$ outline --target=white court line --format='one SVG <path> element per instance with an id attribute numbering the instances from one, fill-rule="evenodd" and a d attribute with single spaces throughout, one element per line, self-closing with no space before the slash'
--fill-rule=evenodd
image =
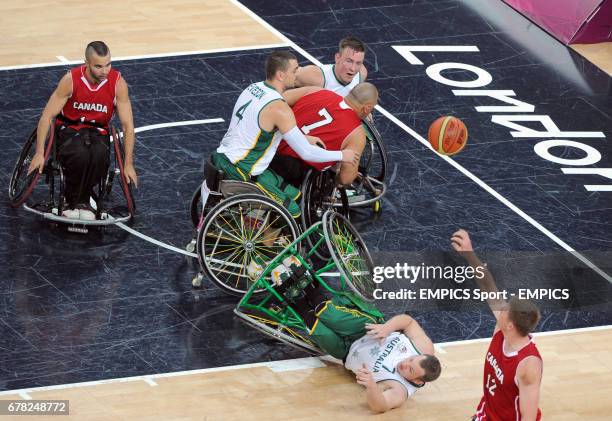
<path id="1" fill-rule="evenodd" d="M 612 277 L 595 265 L 589 260 L 547 229 L 492 188 L 450 157 L 441 155 L 434 151 L 430 144 L 425 138 L 402 122 L 393 115 L 377 104 L 376 109 L 402 129 L 424 145 L 477 184 L 486 191 L 528 222 L 537 229 L 567 251 L 572 253 L 575 257 L 597 273 L 612 284 Z M 234 5 L 242 10 L 305 57 L 316 65 L 321 66 L 322 63 L 265 21 L 237 0 L 230 0 Z"/>
<path id="2" fill-rule="evenodd" d="M 9 390 L 0 392 L 0 396 L 19 394 L 24 399 L 32 399 L 29 394 L 44 391 L 68 389 L 106 384 L 131 382 L 134 381 L 143 381 L 149 384 L 152 382 L 156 384 L 155 379 L 194 375 L 243 369 L 261 367 L 266 367 L 275 372 L 280 372 L 327 367 L 324 361 L 341 365 L 341 361 L 327 355 L 319 357 L 312 357 L 257 363 L 244 364 L 184 371 L 155 374 L 93 381 L 13 390 Z M 534 334 L 536 337 L 588 332 L 591 331 L 608 330 L 612 329 L 612 325 L 602 326 L 544 332 Z M 434 344 L 437 347 L 443 347 L 463 345 L 474 343 L 491 341 L 490 337 L 486 338 Z"/>
<path id="3" fill-rule="evenodd" d="M 153 387 L 158 386 L 158 385 L 150 376 L 148 377 L 144 377 L 142 380 L 149 385 Z"/>
<path id="4" fill-rule="evenodd" d="M 141 233 L 140 232 L 129 227 L 118 221 L 115 225 L 131 234 L 136 236 L 142 239 L 158 246 L 187 256 L 197 258 L 197 254 L 188 252 L 187 251 L 171 245 L 160 241 Z"/>
<path id="5" fill-rule="evenodd" d="M 139 127 L 134 129 L 134 132 L 137 133 L 157 129 L 170 127 L 174 127 L 191 125 L 204 124 L 217 123 L 221 123 L 225 121 L 223 118 L 212 118 L 214 119 L 195 120 L 175 122 L 163 123 L 156 124 L 144 126 Z"/>
<path id="6" fill-rule="evenodd" d="M 140 59 L 157 58 L 192 55 L 209 54 L 227 52 L 248 51 L 253 50 L 285 47 L 289 46 L 284 43 L 278 43 L 276 44 L 266 44 L 241 47 L 233 47 L 213 49 L 188 51 L 174 52 L 153 54 L 116 57 L 111 58 L 113 62 L 118 61 L 135 60 Z M 72 65 L 83 63 L 83 59 L 75 60 L 69 60 L 63 56 L 56 56 L 60 62 L 37 63 L 37 64 L 6 66 L 0 67 L 0 71 L 7 70 L 14 70 L 36 68 L 46 67 L 63 66 L 67 64 Z"/>

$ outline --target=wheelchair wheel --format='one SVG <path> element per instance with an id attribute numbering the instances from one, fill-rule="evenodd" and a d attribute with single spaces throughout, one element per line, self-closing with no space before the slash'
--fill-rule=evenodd
<path id="1" fill-rule="evenodd" d="M 28 168 L 35 154 L 37 134 L 37 129 L 35 129 L 28 138 L 13 169 L 9 185 L 9 196 L 12 206 L 17 207 L 24 203 L 28 199 L 40 177 L 40 173 L 36 171 L 28 175 Z M 52 125 L 49 130 L 49 136 L 46 142 L 45 153 L 45 162 L 47 162 L 53 146 L 55 135 L 55 130 Z"/>
<path id="2" fill-rule="evenodd" d="M 374 178 L 381 182 L 383 182 L 386 176 L 387 166 L 387 155 L 382 138 L 377 130 L 371 122 L 364 120 L 363 122 L 363 126 L 366 132 L 366 144 L 360 160 L 359 171 L 362 175 Z"/>
<path id="3" fill-rule="evenodd" d="M 124 165 L 125 158 L 124 153 L 124 146 L 114 126 L 111 130 L 112 137 L 111 138 L 113 144 L 115 155 L 115 168 L 114 173 L 118 172 L 121 189 L 126 200 L 126 206 L 129 213 L 132 217 L 134 217 L 136 209 L 135 201 L 133 195 L 131 185 L 127 182 L 127 178 L 125 174 Z"/>
<path id="4" fill-rule="evenodd" d="M 376 285 L 373 280 L 374 265 L 370 254 L 363 240 L 355 228 L 344 216 L 332 211 L 327 211 L 323 218 L 323 229 L 328 249 L 342 277 L 353 291 L 365 300 L 370 301 L 374 300 L 374 292 Z"/>
<path id="5" fill-rule="evenodd" d="M 264 267 L 275 257 L 299 236 L 299 230 L 293 218 L 283 206 L 262 195 L 254 194 L 241 194 L 222 201 L 207 214 L 198 233 L 197 244 L 198 259 L 207 276 L 224 291 L 230 294 L 241 296 L 247 292 L 254 281 L 250 275 L 248 269 L 252 262 Z M 260 292 L 264 289 L 255 291 Z"/>
<path id="6" fill-rule="evenodd" d="M 302 185 L 301 220 L 304 231 L 317 222 L 321 220 L 324 214 L 327 210 L 336 208 L 339 212 L 348 217 L 349 211 L 348 200 L 345 189 L 335 187 L 334 173 L 330 171 L 325 171 L 321 172 L 310 170 L 307 174 Z"/>
<path id="7" fill-rule="evenodd" d="M 304 231 L 308 230 L 311 226 L 320 221 L 327 210 L 335 209 L 344 215 L 348 217 L 349 211 L 349 204 L 345 189 L 335 187 L 334 176 L 332 172 L 325 171 L 321 172 L 310 170 L 306 175 L 302 188 L 301 215 L 301 224 Z M 330 258 L 330 254 L 325 247 L 318 247 L 314 254 L 320 259 L 324 261 Z M 314 247 L 315 243 L 320 239 L 315 236 L 308 236 L 306 240 L 310 249 Z"/>
<path id="8" fill-rule="evenodd" d="M 234 308 L 234 313 L 244 322 L 250 326 L 271 337 L 300 350 L 305 351 L 313 355 L 320 355 L 324 354 L 306 335 L 301 333 L 297 330 L 284 325 L 278 322 L 273 320 L 268 316 L 263 316 L 244 313 Z"/>

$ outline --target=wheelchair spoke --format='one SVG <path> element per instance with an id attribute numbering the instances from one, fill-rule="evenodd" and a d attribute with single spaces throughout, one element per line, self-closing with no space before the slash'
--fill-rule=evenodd
<path id="1" fill-rule="evenodd" d="M 239 286 L 240 279 L 243 275 L 243 270 L 245 270 L 247 257 L 249 253 L 243 253 L 243 255 L 242 264 L 236 280 L 235 287 L 238 288 Z"/>
<path id="2" fill-rule="evenodd" d="M 215 226 L 221 231 L 232 237 L 234 241 L 238 243 L 242 243 L 243 241 L 240 237 L 226 230 L 222 227 L 221 227 L 217 221 L 215 221 Z M 219 218 L 223 220 L 230 229 L 231 225 L 228 221 L 227 222 L 223 216 L 219 215 Z"/>
<path id="3" fill-rule="evenodd" d="M 271 212 L 269 211 L 268 210 L 264 219 L 256 233 L 255 233 L 251 239 L 254 243 L 256 239 L 264 232 L 267 227 Z M 271 223 L 274 223 L 277 219 L 278 221 L 279 216 L 277 216 L 277 218 Z"/>

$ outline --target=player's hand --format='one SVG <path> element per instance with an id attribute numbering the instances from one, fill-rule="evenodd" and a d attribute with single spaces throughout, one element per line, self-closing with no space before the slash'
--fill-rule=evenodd
<path id="1" fill-rule="evenodd" d="M 323 149 L 326 149 L 326 147 L 324 143 L 320 138 L 313 136 L 305 135 L 310 144 L 314 146 L 317 146 Z"/>
<path id="2" fill-rule="evenodd" d="M 28 169 L 28 175 L 30 175 L 34 170 L 38 169 L 38 172 L 42 174 L 45 162 L 44 154 L 42 153 L 36 153 L 33 157 Z"/>
<path id="3" fill-rule="evenodd" d="M 451 245 L 455 251 L 460 252 L 473 252 L 473 248 L 471 242 L 468 232 L 462 229 L 460 229 L 453 234 L 451 238 Z"/>
<path id="4" fill-rule="evenodd" d="M 350 164 L 354 165 L 358 165 L 360 158 L 360 153 L 358 153 L 352 150 L 348 149 L 344 149 L 343 151 L 342 149 L 342 160 L 341 162 Z"/>
<path id="5" fill-rule="evenodd" d="M 387 324 L 378 324 L 366 323 L 365 326 L 368 336 L 378 340 L 381 344 L 388 336 L 392 332 Z"/>
<path id="6" fill-rule="evenodd" d="M 373 124 L 373 117 L 372 113 L 369 113 L 365 118 L 369 123 Z"/>
<path id="7" fill-rule="evenodd" d="M 366 368 L 365 364 L 363 364 L 361 368 L 357 370 L 356 377 L 357 383 L 366 387 L 366 388 L 374 386 L 376 386 L 376 382 L 375 382 L 371 372 Z"/>
<path id="8" fill-rule="evenodd" d="M 134 186 L 137 187 L 138 181 L 137 175 L 134 166 L 130 164 L 125 163 L 124 166 L 125 176 L 128 183 L 129 184 L 133 183 Z"/>

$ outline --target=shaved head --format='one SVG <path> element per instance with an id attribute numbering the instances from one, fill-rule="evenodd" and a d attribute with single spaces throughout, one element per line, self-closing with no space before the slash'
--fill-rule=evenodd
<path id="1" fill-rule="evenodd" d="M 356 104 L 362 105 L 375 106 L 378 101 L 378 91 L 376 87 L 372 84 L 368 82 L 363 82 L 356 85 L 349 93 L 347 97 L 350 101 Z"/>

